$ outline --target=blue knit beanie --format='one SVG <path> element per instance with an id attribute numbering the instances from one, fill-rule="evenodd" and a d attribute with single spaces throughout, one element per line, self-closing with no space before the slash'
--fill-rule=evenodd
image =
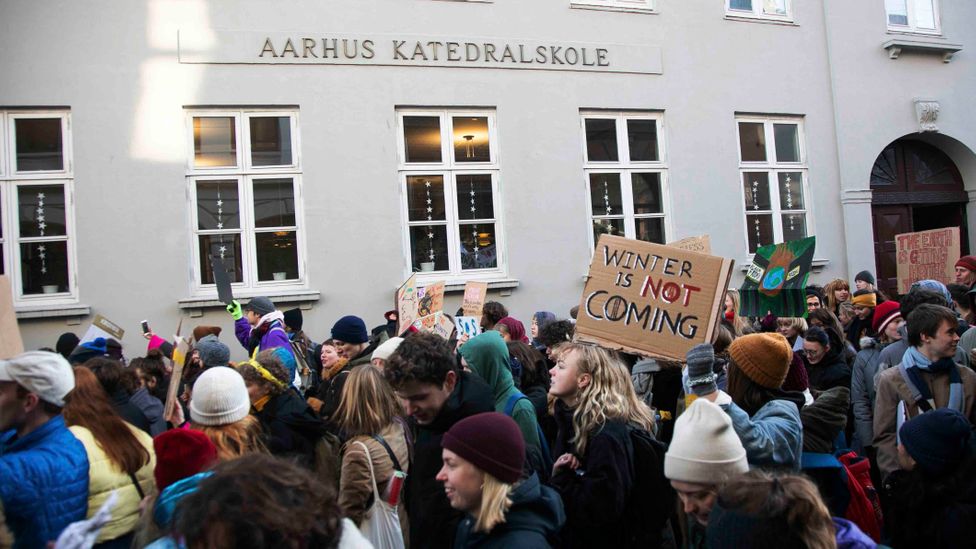
<path id="1" fill-rule="evenodd" d="M 361 318 L 352 315 L 348 315 L 339 319 L 333 326 L 331 331 L 332 339 L 347 343 L 357 344 L 366 343 L 368 340 L 368 333 L 364 322 Z"/>
<path id="2" fill-rule="evenodd" d="M 961 461 L 965 458 L 969 448 L 971 425 L 963 414 L 953 409 L 943 408 L 921 414 L 904 423 L 899 432 L 899 440 L 922 472 L 932 476 L 939 476 L 952 472 Z"/>

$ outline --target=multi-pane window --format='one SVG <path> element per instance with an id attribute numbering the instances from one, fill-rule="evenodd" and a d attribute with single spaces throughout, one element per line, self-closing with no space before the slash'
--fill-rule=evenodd
<path id="1" fill-rule="evenodd" d="M 888 29 L 895 31 L 911 32 L 935 34 L 939 32 L 940 24 L 937 0 L 885 0 L 885 5 Z"/>
<path id="2" fill-rule="evenodd" d="M 626 113 L 584 112 L 581 120 L 585 150 L 584 175 L 587 187 L 588 207 L 592 238 L 594 245 L 601 234 L 611 234 L 664 244 L 668 238 L 667 219 L 667 174 L 662 135 L 662 116 L 658 113 Z"/>
<path id="3" fill-rule="evenodd" d="M 795 118 L 772 118 L 736 117 L 737 124 L 740 164 L 740 181 L 743 194 L 748 246 L 749 253 L 753 253 L 761 246 L 803 238 L 812 233 L 808 213 L 807 165 L 804 150 L 802 122 Z"/>
<path id="4" fill-rule="evenodd" d="M 787 20 L 792 20 L 791 0 L 726 0 L 726 14 L 735 16 L 761 18 L 764 19 Z"/>
<path id="5" fill-rule="evenodd" d="M 75 283 L 72 198 L 73 186 L 70 145 L 70 114 L 66 111 L 0 110 L 0 226 L 0 273 L 12 276 L 15 303 L 25 305 L 76 300 Z"/>
<path id="6" fill-rule="evenodd" d="M 482 274 L 488 276 L 504 272 L 505 265 L 501 226 L 501 201 L 499 195 L 499 177 L 494 112 L 457 110 L 441 111 L 400 110 L 397 115 L 399 131 L 399 174 L 405 223 L 404 242 L 410 272 L 438 272 L 449 276 Z"/>
<path id="7" fill-rule="evenodd" d="M 193 258 L 196 288 L 203 291 L 214 290 L 211 258 L 222 260 L 234 285 L 244 288 L 297 285 L 304 282 L 304 236 L 301 211 L 301 166 L 298 151 L 298 113 L 293 110 L 230 109 L 226 110 L 190 110 L 187 117 L 191 153 L 188 164 L 187 179 L 192 200 Z"/>

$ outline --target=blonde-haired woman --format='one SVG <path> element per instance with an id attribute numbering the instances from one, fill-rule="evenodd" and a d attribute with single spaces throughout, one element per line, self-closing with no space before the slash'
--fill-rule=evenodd
<path id="1" fill-rule="evenodd" d="M 747 324 L 744 318 L 739 314 L 740 308 L 740 297 L 738 289 L 729 289 L 727 291 L 724 306 L 724 319 L 732 329 L 733 337 L 738 337 L 744 334 Z"/>
<path id="2" fill-rule="evenodd" d="M 551 484 L 560 494 L 566 508 L 567 524 L 563 539 L 567 547 L 628 547 L 636 540 L 659 535 L 670 509 L 671 494 L 666 480 L 661 477 L 665 493 L 639 493 L 634 487 L 644 474 L 652 474 L 650 464 L 637 464 L 632 430 L 651 432 L 653 427 L 651 411 L 636 395 L 627 369 L 613 353 L 600 347 L 567 342 L 557 364 L 550 370 L 551 380 L 550 395 L 555 398 L 554 414 L 558 428 L 554 454 L 559 456 L 554 466 Z M 659 516 L 649 516 L 637 521 L 634 510 L 648 507 L 654 501 L 666 503 Z"/>
<path id="3" fill-rule="evenodd" d="M 345 516 L 361 527 L 368 517 L 372 503 L 374 482 L 379 494 L 385 494 L 396 471 L 408 474 L 411 460 L 410 441 L 406 425 L 399 417 L 402 411 L 392 388 L 377 368 L 365 363 L 351 370 L 344 384 L 334 420 L 348 438 L 343 447 L 338 502 Z M 404 540 L 408 539 L 407 515 L 403 500 L 397 492 L 396 496 L 398 516 Z M 401 478 L 394 486 L 403 484 Z"/>
<path id="4" fill-rule="evenodd" d="M 541 485 L 535 472 L 524 478 L 525 444 L 520 428 L 513 419 L 496 411 L 468 416 L 454 424 L 442 439 L 443 466 L 435 478 L 442 483 L 452 507 L 467 514 L 457 527 L 454 548 L 485 547 L 548 548 L 565 520 L 560 496 L 551 488 Z"/>
<path id="5" fill-rule="evenodd" d="M 824 294 L 828 309 L 840 319 L 840 312 L 839 307 L 842 302 L 849 302 L 851 295 L 849 283 L 845 279 L 838 278 L 833 280 L 824 286 Z"/>
<path id="6" fill-rule="evenodd" d="M 245 381 L 237 371 L 228 367 L 212 367 L 203 372 L 193 384 L 192 396 L 189 407 L 192 428 L 200 431 L 207 435 L 216 447 L 219 461 L 230 460 L 252 452 L 267 452 L 262 440 L 262 428 L 258 419 L 248 413 L 251 405 Z"/>

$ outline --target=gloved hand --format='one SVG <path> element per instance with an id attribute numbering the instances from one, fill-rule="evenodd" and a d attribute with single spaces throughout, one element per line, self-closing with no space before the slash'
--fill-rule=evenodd
<path id="1" fill-rule="evenodd" d="M 227 312 L 230 313 L 235 321 L 243 318 L 243 313 L 241 305 L 237 300 L 233 300 L 226 308 Z"/>
<path id="2" fill-rule="evenodd" d="M 686 356 L 687 364 L 687 372 L 689 379 L 689 384 L 696 395 L 703 396 L 717 391 L 716 380 L 716 376 L 713 371 L 714 355 L 714 350 L 711 344 L 703 343 L 695 346 L 687 352 Z"/>

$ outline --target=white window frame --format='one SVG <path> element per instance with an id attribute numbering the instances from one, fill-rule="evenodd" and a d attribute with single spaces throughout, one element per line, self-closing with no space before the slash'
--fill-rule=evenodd
<path id="1" fill-rule="evenodd" d="M 743 18 L 787 22 L 793 22 L 793 0 L 785 0 L 786 11 L 786 15 L 770 14 L 764 12 L 764 0 L 751 0 L 752 4 L 752 8 L 750 11 L 731 8 L 731 0 L 725 0 L 725 12 L 728 17 Z"/>
<path id="2" fill-rule="evenodd" d="M 202 278 L 199 236 L 210 234 L 241 234 L 242 282 L 232 282 L 232 289 L 243 294 L 303 289 L 307 287 L 307 259 L 303 197 L 301 147 L 299 131 L 299 110 L 295 108 L 230 108 L 186 109 L 185 117 L 187 146 L 186 189 L 189 204 L 190 266 L 190 286 L 193 297 L 217 297 L 216 284 L 202 284 Z M 255 237 L 258 233 L 273 232 L 281 228 L 255 227 L 254 214 L 253 183 L 261 179 L 292 178 L 296 226 L 289 226 L 283 230 L 295 231 L 298 260 L 298 278 L 281 281 L 259 281 Z M 193 129 L 193 119 L 200 117 L 234 118 L 236 146 L 236 166 L 226 167 L 198 168 L 194 166 L 195 155 Z M 240 228 L 232 231 L 199 230 L 196 183 L 217 180 L 237 180 Z M 290 117 L 292 165 L 253 166 L 250 153 L 250 125 L 250 117 Z"/>
<path id="3" fill-rule="evenodd" d="M 569 5 L 573 8 L 590 9 L 644 13 L 657 13 L 656 5 L 658 0 L 571 0 Z"/>
<path id="4" fill-rule="evenodd" d="M 759 243 L 763 246 L 783 242 L 782 215 L 789 213 L 804 213 L 807 237 L 816 235 L 813 213 L 812 195 L 810 191 L 809 172 L 807 158 L 804 121 L 802 117 L 763 116 L 759 115 L 737 115 L 734 126 L 739 164 L 737 185 L 739 190 L 740 204 L 743 210 L 745 250 L 750 258 L 755 254 L 749 248 L 749 232 L 751 228 L 748 222 L 749 214 L 769 214 L 772 218 L 774 243 Z M 742 161 L 741 156 L 741 138 L 739 130 L 739 123 L 763 123 L 766 148 L 766 161 Z M 771 210 L 745 210 L 745 202 L 744 173 L 766 172 L 769 181 L 770 203 Z M 799 151 L 799 162 L 780 162 L 776 156 L 774 124 L 792 124 L 797 126 L 797 136 Z M 804 209 L 783 210 L 780 205 L 779 173 L 801 173 Z"/>
<path id="5" fill-rule="evenodd" d="M 40 307 L 73 304 L 78 302 L 77 263 L 74 206 L 74 176 L 73 171 L 70 111 L 66 109 L 26 109 L 22 110 L 0 110 L 0 223 L 3 227 L 3 235 L 0 240 L 4 244 L 1 259 L 4 265 L 4 272 L 11 280 L 14 307 Z M 62 137 L 62 170 L 19 171 L 16 167 L 15 120 L 60 118 Z M 20 244 L 47 241 L 56 242 L 65 241 L 67 251 L 68 291 L 49 294 L 24 294 Z M 39 185 L 59 185 L 64 189 L 66 230 L 64 236 L 50 237 L 21 237 L 18 206 L 18 190 Z"/>
<path id="6" fill-rule="evenodd" d="M 887 28 L 889 32 L 910 34 L 941 35 L 941 8 L 939 0 L 906 0 L 908 24 L 902 25 L 892 24 L 890 20 L 887 3 L 885 1 L 885 17 Z M 931 1 L 933 6 L 933 12 L 935 25 L 935 29 L 926 29 L 917 27 L 917 10 L 916 1 Z"/>
<path id="7" fill-rule="evenodd" d="M 667 154 L 665 117 L 663 112 L 631 111 L 581 111 L 580 117 L 583 163 L 583 185 L 585 200 L 587 227 L 587 237 L 591 252 L 595 246 L 593 231 L 593 225 L 595 218 L 623 219 L 626 238 L 636 238 L 636 218 L 664 218 L 665 241 L 673 239 L 674 231 Z M 594 216 L 592 210 L 590 186 L 590 174 L 620 173 L 622 214 L 609 216 Z M 586 119 L 615 120 L 615 127 L 618 152 L 618 161 L 592 161 L 588 159 L 586 128 Z M 627 128 L 627 120 L 655 120 L 657 129 L 658 161 L 631 161 Z M 662 214 L 634 214 L 633 191 L 631 175 L 634 173 L 660 173 Z"/>
<path id="8" fill-rule="evenodd" d="M 404 278 L 416 273 L 418 282 L 424 283 L 443 280 L 449 283 L 456 283 L 471 280 L 497 280 L 508 277 L 507 251 L 504 228 L 503 201 L 500 192 L 500 167 L 495 109 L 475 109 L 455 108 L 443 109 L 403 108 L 396 111 L 397 133 L 398 185 L 400 202 L 404 267 Z M 474 223 L 459 218 L 457 207 L 457 176 L 490 174 L 492 182 L 492 202 L 494 219 L 479 219 L 480 223 L 493 223 L 495 229 L 496 267 L 487 269 L 461 269 L 460 226 Z M 410 226 L 447 225 L 448 270 L 413 272 L 412 265 Z M 445 221 L 409 221 L 407 177 L 419 175 L 442 176 L 444 184 Z M 403 118 L 416 116 L 438 117 L 441 136 L 441 162 L 424 163 L 416 162 L 407 164 Z M 454 157 L 453 134 L 453 117 L 485 117 L 488 123 L 489 145 L 489 162 L 457 162 Z"/>

